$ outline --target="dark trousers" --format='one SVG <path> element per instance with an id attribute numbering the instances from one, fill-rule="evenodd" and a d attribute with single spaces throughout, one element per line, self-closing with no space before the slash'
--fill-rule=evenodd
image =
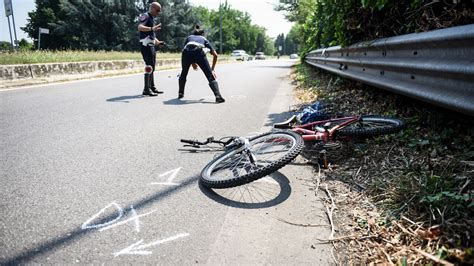
<path id="1" fill-rule="evenodd" d="M 154 46 L 144 46 L 140 44 L 140 48 L 143 59 L 145 62 L 145 64 L 151 66 L 153 70 L 151 74 L 150 75 L 150 83 L 151 87 L 154 87 L 155 86 L 154 81 L 154 75 L 156 60 L 156 51 Z"/>
<path id="2" fill-rule="evenodd" d="M 205 54 L 201 49 L 197 49 L 189 50 L 185 49 L 182 53 L 181 63 L 182 65 L 182 70 L 179 79 L 181 82 L 185 82 L 189 71 L 190 66 L 194 63 L 198 64 L 204 73 L 209 82 L 211 82 L 215 80 L 214 76 L 212 75 L 212 71 L 209 63 Z"/>

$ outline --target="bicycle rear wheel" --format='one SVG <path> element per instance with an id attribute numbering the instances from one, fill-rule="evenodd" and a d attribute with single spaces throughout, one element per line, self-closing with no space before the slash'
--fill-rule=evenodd
<path id="1" fill-rule="evenodd" d="M 352 123 L 348 125 L 343 128 L 339 129 L 337 134 L 341 136 L 350 136 L 365 137 L 382 135 L 395 133 L 400 131 L 406 126 L 403 120 L 393 118 L 378 116 L 363 116 L 356 122 Z"/>
<path id="2" fill-rule="evenodd" d="M 254 156 L 251 158 L 244 147 L 233 149 L 221 154 L 205 166 L 201 173 L 200 178 L 201 183 L 207 187 L 214 188 L 227 188 L 242 185 L 251 182 L 267 175 L 281 168 L 293 160 L 301 151 L 303 147 L 303 140 L 301 136 L 296 133 L 289 131 L 276 131 L 262 134 L 249 139 L 250 145 L 250 151 Z"/>

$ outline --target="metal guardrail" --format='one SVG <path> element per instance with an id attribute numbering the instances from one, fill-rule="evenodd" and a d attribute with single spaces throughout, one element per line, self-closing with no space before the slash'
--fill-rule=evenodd
<path id="1" fill-rule="evenodd" d="M 461 26 L 421 33 L 417 33 L 359 43 L 343 48 L 338 46 L 315 50 L 310 52 L 305 59 L 307 63 L 345 77 L 411 97 L 438 105 L 473 116 L 474 116 L 474 24 Z"/>

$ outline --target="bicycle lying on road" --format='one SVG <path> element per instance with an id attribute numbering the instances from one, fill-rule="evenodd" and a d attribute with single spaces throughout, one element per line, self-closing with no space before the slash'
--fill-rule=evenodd
<path id="1" fill-rule="evenodd" d="M 210 145 L 217 144 L 224 152 L 216 157 L 204 167 L 200 175 L 200 180 L 203 185 L 210 188 L 229 188 L 249 183 L 272 173 L 289 163 L 299 155 L 303 148 L 305 142 L 315 143 L 319 145 L 331 145 L 339 140 L 347 140 L 354 137 L 369 137 L 395 133 L 401 130 L 405 125 L 402 120 L 393 118 L 378 116 L 353 116 L 339 117 L 298 125 L 296 117 L 294 116 L 285 122 L 274 124 L 275 130 L 252 137 L 228 137 L 217 139 L 210 137 L 203 141 L 181 139 L 182 143 L 187 143 L 183 146 L 193 149 L 209 149 Z"/>

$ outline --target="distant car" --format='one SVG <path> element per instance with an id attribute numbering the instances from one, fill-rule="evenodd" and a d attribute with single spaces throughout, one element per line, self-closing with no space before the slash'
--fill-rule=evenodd
<path id="1" fill-rule="evenodd" d="M 265 54 L 262 52 L 257 52 L 255 56 L 255 60 L 264 60 L 265 58 Z"/>
<path id="2" fill-rule="evenodd" d="M 250 58 L 248 54 L 243 50 L 234 50 L 231 54 L 231 56 L 237 60 L 246 61 L 250 60 Z"/>
<path id="3" fill-rule="evenodd" d="M 299 58 L 298 54 L 293 53 L 293 54 L 290 55 L 290 59 L 298 59 Z"/>

